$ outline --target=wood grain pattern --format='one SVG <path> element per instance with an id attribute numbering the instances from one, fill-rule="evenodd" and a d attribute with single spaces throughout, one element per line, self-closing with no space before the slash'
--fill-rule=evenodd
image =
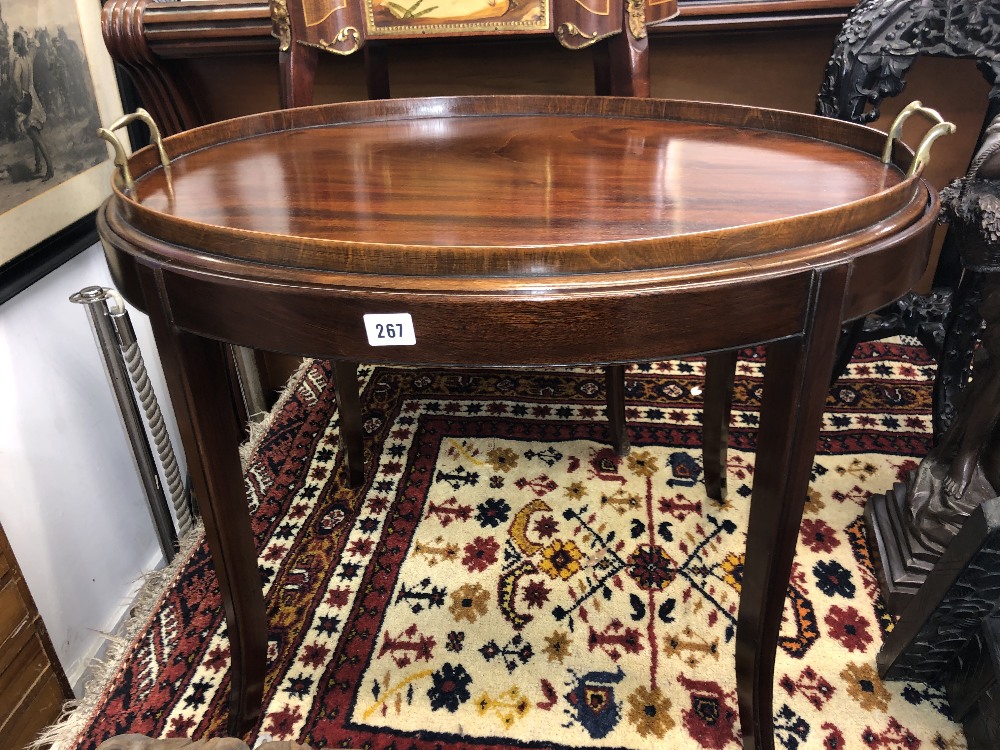
<path id="1" fill-rule="evenodd" d="M 0 750 L 22 750 L 32 742 L 42 730 L 56 719 L 60 714 L 63 703 L 66 699 L 60 680 L 55 674 L 49 672 L 33 684 L 15 713 L 0 728 Z"/>
<path id="2" fill-rule="evenodd" d="M 0 750 L 21 750 L 45 727 L 58 719 L 64 701 L 72 697 L 72 692 L 3 529 L 0 527 Z"/>
<path id="3" fill-rule="evenodd" d="M 594 116 L 560 117 L 526 115 L 514 117 L 430 117 L 304 129 L 261 136 L 191 153 L 173 162 L 171 192 L 160 169 L 139 181 L 134 199 L 150 210 L 179 219 L 230 229 L 354 244 L 448 247 L 574 245 L 632 241 L 730 229 L 850 206 L 903 182 L 899 171 L 857 153 L 817 140 L 790 141 L 777 133 L 661 120 L 633 120 L 608 130 L 605 118 Z M 742 256 L 748 249 L 730 245 L 718 248 L 713 259 Z"/>
<path id="4" fill-rule="evenodd" d="M 0 694 L 3 698 L 3 707 L 0 711 L 0 725 L 16 712 L 19 704 L 43 674 L 51 670 L 48 656 L 37 634 L 30 628 L 22 628 L 6 643 L 0 660 L 7 663 L 0 664 Z"/>
<path id="5" fill-rule="evenodd" d="M 132 158 L 140 171 L 135 194 L 120 203 L 129 223 L 155 236 L 241 259 L 321 270 L 388 271 L 405 275 L 484 273 L 506 275 L 577 272 L 599 265 L 604 272 L 656 268 L 749 257 L 857 232 L 915 203 L 917 183 L 870 157 L 882 147 L 882 135 L 858 126 L 784 112 L 782 118 L 755 108 L 696 106 L 666 101 L 584 97 L 469 97 L 337 104 L 231 120 L 167 139 L 173 191 L 146 149 Z M 601 125 L 607 117 L 621 117 L 613 132 Z M 256 237 L 269 234 L 265 258 Z M 846 147 L 825 143 L 824 136 L 846 140 Z M 218 139 L 224 144 L 210 150 L 202 147 Z"/>
<path id="6" fill-rule="evenodd" d="M 29 617 L 27 606 L 23 600 L 16 584 L 13 580 L 8 580 L 0 589 L 0 642 L 5 641 L 26 625 Z"/>

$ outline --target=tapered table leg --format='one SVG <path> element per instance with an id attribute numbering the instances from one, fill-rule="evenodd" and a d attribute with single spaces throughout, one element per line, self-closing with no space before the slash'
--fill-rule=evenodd
<path id="1" fill-rule="evenodd" d="M 704 481 L 708 497 L 721 501 L 725 495 L 729 431 L 735 375 L 738 357 L 737 349 L 711 354 L 706 356 L 705 384 L 703 396 L 703 417 L 702 424 Z"/>
<path id="2" fill-rule="evenodd" d="M 237 451 L 242 436 L 235 418 L 235 398 L 228 375 L 227 345 L 173 328 L 168 311 L 151 304 L 149 313 L 195 490 L 198 499 L 225 613 L 231 658 L 231 680 L 229 734 L 238 737 L 248 732 L 260 718 L 266 662 L 266 613 L 243 476 Z M 154 278 L 143 282 L 151 288 L 147 298 L 156 300 Z"/>
<path id="3" fill-rule="evenodd" d="M 351 487 L 360 487 L 364 482 L 365 471 L 364 458 L 364 443 L 360 391 L 357 375 L 358 363 L 346 361 L 334 361 L 334 383 L 339 415 L 339 427 L 342 445 L 346 453 L 348 468 L 348 482 Z"/>
<path id="4" fill-rule="evenodd" d="M 625 413 L 625 365 L 610 365 L 605 368 L 606 409 L 610 441 L 617 455 L 624 456 L 630 451 L 630 445 L 627 432 L 627 423 Z"/>
<path id="5" fill-rule="evenodd" d="M 738 700 L 744 750 L 774 750 L 772 699 L 775 660 L 781 618 L 814 458 L 839 332 L 846 277 L 844 267 L 816 275 L 802 335 L 768 345 L 763 398 L 736 638 L 736 663 Z"/>

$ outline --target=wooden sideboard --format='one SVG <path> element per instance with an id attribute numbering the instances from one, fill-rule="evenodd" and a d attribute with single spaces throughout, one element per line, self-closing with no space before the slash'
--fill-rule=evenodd
<path id="1" fill-rule="evenodd" d="M 151 111 L 163 132 L 169 134 L 203 124 L 212 118 L 205 117 L 199 101 L 176 66 L 190 60 L 248 54 L 277 53 L 279 42 L 273 34 L 268 0 L 165 0 L 107 0 L 104 5 L 103 22 L 104 37 L 113 58 L 129 72 L 144 106 Z M 763 0 L 756 2 L 741 0 L 679 0 L 677 17 L 667 23 L 648 29 L 653 36 L 692 32 L 798 27 L 824 25 L 835 28 L 856 3 L 849 0 Z"/>

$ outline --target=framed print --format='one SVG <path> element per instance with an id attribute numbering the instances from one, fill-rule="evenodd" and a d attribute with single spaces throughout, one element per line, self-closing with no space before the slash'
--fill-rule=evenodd
<path id="1" fill-rule="evenodd" d="M 100 29 L 101 7 L 99 0 L 0 0 L 0 209 L 0 285 L 6 290 L 26 265 L 43 268 L 62 243 L 52 240 L 86 228 L 88 219 L 108 194 L 113 164 L 104 141 L 97 136 L 97 128 L 122 116 L 122 107 L 114 66 L 104 44 Z"/>

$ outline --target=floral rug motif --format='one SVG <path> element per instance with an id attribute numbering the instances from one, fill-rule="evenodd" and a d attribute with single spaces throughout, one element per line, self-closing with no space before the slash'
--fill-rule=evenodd
<path id="1" fill-rule="evenodd" d="M 321 747 L 431 750 L 469 748 L 739 748 L 733 652 L 763 364 L 758 351 L 748 350 L 740 360 L 724 503 L 705 496 L 700 451 L 702 360 L 681 360 L 631 367 L 627 385 L 631 452 L 622 460 L 607 445 L 602 371 L 595 369 L 512 371 L 362 367 L 369 479 L 361 490 L 346 490 L 328 365 L 317 362 L 302 371 L 251 457 L 247 475 L 270 622 L 266 712 L 258 733 Z M 966 743 L 941 691 L 919 684 L 881 683 L 873 662 L 889 620 L 869 566 L 861 515 L 866 498 L 904 476 L 929 447 L 931 360 L 908 340 L 862 344 L 845 377 L 831 391 L 787 599 L 776 672 L 774 707 L 778 747 L 800 749 L 960 750 Z M 201 737 L 225 733 L 228 647 L 211 565 L 203 545 L 192 553 L 129 650 L 81 735 L 63 747 L 89 749 L 116 733 Z"/>

